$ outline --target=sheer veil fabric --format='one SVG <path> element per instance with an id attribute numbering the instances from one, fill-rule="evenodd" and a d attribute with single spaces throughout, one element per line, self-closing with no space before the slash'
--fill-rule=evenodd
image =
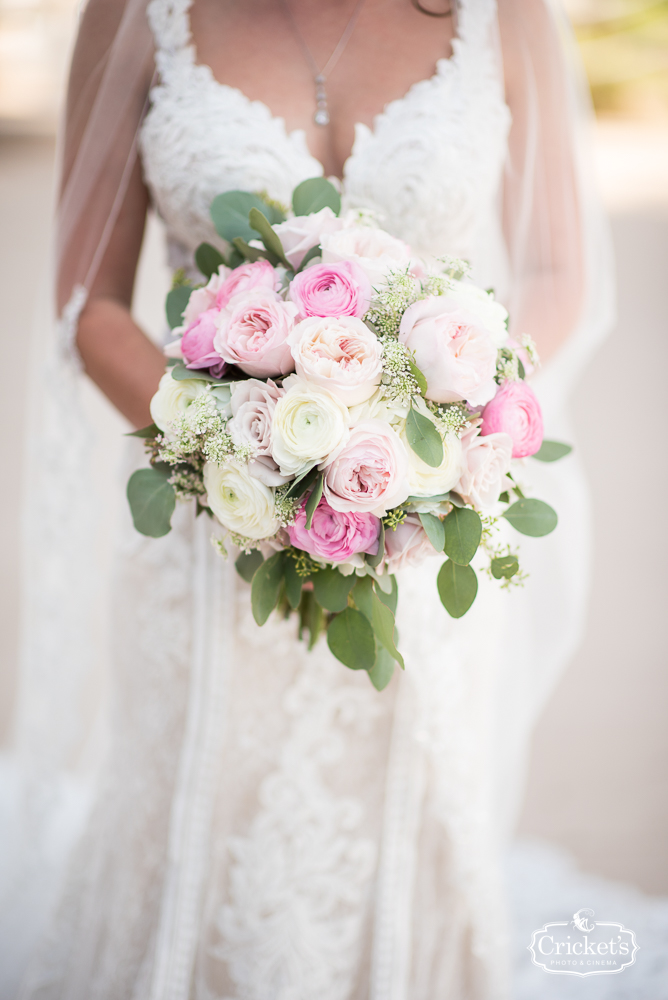
<path id="1" fill-rule="evenodd" d="M 256 635 L 230 565 L 216 563 L 200 522 L 194 530 L 188 511 L 179 510 L 173 534 L 158 542 L 124 538 L 117 601 L 127 618 L 132 594 L 142 593 L 141 628 L 114 637 L 121 681 L 112 710 L 117 758 L 93 789 L 108 811 L 96 813 L 65 899 L 23 988 L 22 997 L 261 1000 L 296 997 L 426 1000 L 440 995 L 480 1000 L 506 997 L 506 942 L 497 864 L 519 804 L 529 729 L 579 636 L 587 590 L 586 494 L 575 458 L 567 469 L 531 469 L 535 489 L 564 513 L 559 538 L 525 552 L 533 578 L 543 581 L 504 604 L 483 587 L 476 613 L 447 635 L 448 662 L 439 663 L 436 632 L 419 669 L 381 704 L 371 690 L 342 682 L 326 650 L 300 651 L 283 627 Z M 206 67 L 190 67 L 184 27 L 187 3 L 153 0 L 150 19 L 159 38 L 157 88 L 146 0 L 90 0 L 84 14 L 97 28 L 64 141 L 57 247 L 58 314 L 37 385 L 26 504 L 25 639 L 12 751 L 6 762 L 11 854 L 3 871 L 4 993 L 13 996 L 38 932 L 48 923 L 70 843 L 88 807 L 77 786 L 91 740 L 90 685 L 100 655 L 91 627 L 96 589 L 95 536 L 100 529 L 85 485 L 92 446 L 78 405 L 80 369 L 74 345 L 77 320 L 95 277 L 140 149 L 155 202 L 170 226 L 168 184 L 155 149 L 169 115 L 169 87 L 198 71 L 197 101 L 237 101 L 207 80 Z M 504 61 L 514 122 L 500 111 L 498 137 L 507 151 L 504 184 L 492 191 L 489 225 L 471 248 L 479 275 L 493 275 L 498 297 L 507 301 L 517 331 L 540 322 L 571 334 L 537 381 L 550 435 L 569 435 L 565 403 L 572 384 L 612 322 L 612 277 L 607 230 L 589 186 L 585 141 L 586 105 L 564 18 L 549 0 L 498 0 L 498 20 L 492 0 L 465 0 L 453 69 L 439 69 L 445 89 L 476 40 L 485 55 L 485 79 L 502 97 Z M 275 927 L 261 950 L 262 915 L 250 912 L 289 855 L 265 852 L 305 800 L 304 821 L 321 834 L 318 900 L 303 886 L 303 920 L 288 925 L 300 937 L 291 980 Z M 373 150 L 402 118 L 397 107 L 371 132 L 360 127 L 345 180 L 351 203 L 372 201 Z M 412 570 L 403 581 L 402 644 L 418 658 L 432 627 L 432 610 L 419 597 L 434 582 Z M 360 813 L 349 777 L 340 775 L 337 804 L 327 797 L 324 772 L 363 757 L 370 742 L 383 757 L 384 782 L 372 781 L 367 813 Z M 252 692 L 284 705 L 281 721 L 261 716 L 277 742 L 277 760 L 266 760 L 242 720 L 255 711 Z M 292 133 L 284 161 L 294 155 L 298 179 L 323 172 Z M 415 106 L 432 122 L 439 74 L 414 89 Z M 130 730 L 133 707 L 170 691 L 146 718 L 141 742 Z M 290 682 L 266 678 L 266 664 L 282 657 L 296 664 Z M 119 829 L 117 844 L 104 853 L 94 848 L 111 816 Z M 180 232 L 170 251 L 185 260 L 194 248 Z M 230 769 L 243 773 L 251 760 L 256 770 L 241 789 L 230 780 Z M 220 870 L 223 903 L 205 891 Z M 513 635 L 513 648 L 500 655 L 496 643 Z M 277 912 L 292 912 L 276 886 Z M 218 842 L 226 842 L 226 862 L 215 861 Z M 242 797 L 263 799 L 257 816 Z M 221 809 L 221 788 L 231 803 L 229 816 Z M 124 790 L 141 786 L 141 797 L 124 798 Z M 243 128 L 253 114 L 241 106 Z M 430 914 L 421 935 L 420 913 Z"/>

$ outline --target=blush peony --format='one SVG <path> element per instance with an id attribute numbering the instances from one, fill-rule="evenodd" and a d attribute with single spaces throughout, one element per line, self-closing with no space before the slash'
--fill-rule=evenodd
<path id="1" fill-rule="evenodd" d="M 523 381 L 510 381 L 504 383 L 495 396 L 486 406 L 482 415 L 481 435 L 485 436 L 498 432 L 506 432 L 513 441 L 512 458 L 522 458 L 535 454 L 540 448 L 543 437 L 543 423 L 540 405 L 532 389 Z"/>
<path id="2" fill-rule="evenodd" d="M 464 452 L 464 471 L 455 489 L 465 501 L 481 509 L 492 507 L 497 502 L 500 493 L 512 487 L 512 482 L 508 477 L 512 454 L 512 440 L 507 433 L 494 433 L 484 437 L 480 436 L 480 426 L 476 425 L 466 431 L 462 438 L 462 444 Z"/>
<path id="3" fill-rule="evenodd" d="M 409 566 L 415 566 L 421 564 L 426 558 L 437 554 L 423 528 L 418 516 L 410 514 L 394 530 L 390 529 L 385 531 L 385 563 L 387 571 L 392 574 Z"/>
<path id="4" fill-rule="evenodd" d="M 359 265 L 366 274 L 373 287 L 378 288 L 385 284 L 390 271 L 404 270 L 411 265 L 411 253 L 408 245 L 382 230 L 369 226 L 352 226 L 324 236 L 321 241 L 323 263 L 332 263 L 349 261 Z"/>
<path id="5" fill-rule="evenodd" d="M 288 337 L 294 325 L 298 309 L 291 303 L 282 301 L 276 293 L 269 289 L 255 288 L 233 297 L 219 315 L 218 328 L 214 341 L 214 348 L 227 363 L 236 365 L 244 372 L 254 377 L 261 378 L 284 375 L 294 370 L 294 363 L 288 342 Z"/>
<path id="6" fill-rule="evenodd" d="M 298 375 L 329 390 L 348 406 L 358 405 L 372 396 L 380 382 L 382 370 L 382 347 L 376 335 L 359 319 L 347 316 L 335 317 L 313 317 L 303 321 L 295 326 L 288 338 Z"/>
<path id="7" fill-rule="evenodd" d="M 437 402 L 447 403 L 465 400 L 474 406 L 482 405 L 491 399 L 496 389 L 495 377 L 497 351 L 491 336 L 474 315 L 464 310 L 443 296 L 417 301 L 407 309 L 401 320 L 399 338 L 414 354 L 416 363 L 424 374 L 428 384 L 427 397 Z"/>
<path id="8" fill-rule="evenodd" d="M 294 278 L 290 285 L 289 296 L 298 308 L 301 317 L 340 317 L 345 316 L 362 317 L 368 310 L 372 292 L 371 285 L 366 275 L 357 264 L 345 261 L 337 264 L 321 264 L 308 267 Z"/>
<path id="9" fill-rule="evenodd" d="M 329 459 L 324 471 L 324 494 L 332 507 L 340 511 L 367 511 L 382 517 L 390 509 L 403 502 L 409 494 L 407 455 L 398 434 L 387 424 L 377 420 L 368 420 L 360 423 L 351 430 L 349 439 Z"/>
<path id="10" fill-rule="evenodd" d="M 318 246 L 325 235 L 339 230 L 343 223 L 328 206 L 318 212 L 305 216 L 294 217 L 272 227 L 280 240 L 287 258 L 293 268 L 298 269 L 306 253 L 314 247 Z"/>
<path id="11" fill-rule="evenodd" d="M 306 529 L 305 503 L 301 505 L 296 514 L 294 524 L 287 529 L 291 544 L 297 548 L 308 552 L 315 557 L 337 563 L 346 562 L 357 553 L 368 553 L 374 556 L 377 552 L 380 528 L 380 519 L 368 513 L 345 512 L 334 510 L 323 496 L 318 504 L 314 513 L 310 530 Z"/>

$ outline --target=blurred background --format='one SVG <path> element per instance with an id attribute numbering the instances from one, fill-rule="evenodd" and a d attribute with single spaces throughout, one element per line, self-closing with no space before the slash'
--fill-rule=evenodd
<path id="1" fill-rule="evenodd" d="M 619 319 L 615 331 L 591 364 L 574 397 L 576 442 L 588 466 L 594 503 L 596 555 L 588 630 L 583 644 L 549 704 L 537 729 L 520 833 L 567 848 L 586 871 L 631 884 L 651 894 L 668 894 L 668 669 L 665 586 L 668 551 L 662 513 L 668 478 L 665 461 L 668 400 L 664 376 L 668 363 L 668 0 L 570 0 L 568 7 L 585 64 L 597 117 L 593 147 L 600 187 L 612 222 L 619 278 Z M 0 0 L 0 338 L 3 362 L 0 401 L 0 439 L 4 488 L 0 493 L 0 741 L 5 736 L 15 691 L 18 605 L 19 496 L 29 329 L 26 318 L 47 265 L 54 178 L 55 133 L 76 17 L 73 0 Z M 161 324 L 161 294 L 168 277 L 160 262 L 159 224 L 153 219 L 148 231 L 136 305 L 139 319 L 157 335 Z M 120 441 L 120 420 L 109 433 Z M 633 365 L 627 348 L 633 342 Z"/>

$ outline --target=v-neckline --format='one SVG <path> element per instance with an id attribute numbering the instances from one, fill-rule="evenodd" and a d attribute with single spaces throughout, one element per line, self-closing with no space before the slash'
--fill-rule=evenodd
<path id="1" fill-rule="evenodd" d="M 354 124 L 354 137 L 350 152 L 342 164 L 342 176 L 329 175 L 329 179 L 334 179 L 342 186 L 345 182 L 347 168 L 354 158 L 361 130 L 367 130 L 372 137 L 376 135 L 380 120 L 394 109 L 408 102 L 417 90 L 437 83 L 443 77 L 444 73 L 456 65 L 460 47 L 462 43 L 461 24 L 458 24 L 458 29 L 451 41 L 452 55 L 437 60 L 435 71 L 432 75 L 414 82 L 403 95 L 387 102 L 381 111 L 374 115 L 371 127 L 359 121 Z M 288 131 L 284 117 L 275 114 L 267 104 L 260 99 L 251 99 L 240 88 L 219 81 L 208 64 L 198 62 L 196 46 L 191 29 L 190 10 L 193 0 L 187 0 L 184 15 L 187 38 L 187 47 L 193 67 L 206 72 L 212 85 L 225 92 L 236 94 L 249 108 L 257 106 L 265 111 L 270 120 L 280 125 L 287 141 L 297 138 L 303 143 L 303 147 L 310 159 L 320 167 L 322 176 L 326 176 L 324 164 L 310 150 L 305 129 L 298 128 Z"/>

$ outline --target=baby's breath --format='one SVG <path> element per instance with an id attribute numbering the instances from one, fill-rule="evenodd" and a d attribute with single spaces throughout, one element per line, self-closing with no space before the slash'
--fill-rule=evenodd
<path id="1" fill-rule="evenodd" d="M 232 531 L 230 531 L 228 536 L 233 545 L 248 555 L 252 551 L 260 548 L 259 540 L 253 539 Z"/>
<path id="2" fill-rule="evenodd" d="M 441 404 L 428 400 L 426 404 L 434 417 L 434 421 L 440 433 L 444 437 L 452 433 L 459 435 L 465 430 L 471 426 L 471 415 L 463 403 Z"/>
<path id="3" fill-rule="evenodd" d="M 519 360 L 517 354 L 509 348 L 505 347 L 499 350 L 497 355 L 496 374 L 496 379 L 499 384 L 505 381 L 517 381 L 520 379 Z"/>
<path id="4" fill-rule="evenodd" d="M 528 334 L 523 334 L 520 339 L 521 346 L 526 350 L 530 360 L 534 366 L 537 366 L 540 362 L 538 351 L 534 339 Z"/>
<path id="5" fill-rule="evenodd" d="M 452 281 L 448 276 L 439 274 L 429 274 L 422 282 L 422 290 L 426 296 L 439 296 L 447 294 L 453 286 Z"/>
<path id="6" fill-rule="evenodd" d="M 381 337 L 396 337 L 403 314 L 409 306 L 422 297 L 422 289 L 407 268 L 403 270 L 389 273 L 386 285 L 376 292 L 370 308 L 365 318 L 370 322 Z"/>
<path id="7" fill-rule="evenodd" d="M 206 492 L 201 475 L 198 471 L 191 466 L 178 466 L 172 474 L 169 481 L 174 487 L 176 494 L 179 499 L 188 499 L 204 495 Z"/>
<path id="8" fill-rule="evenodd" d="M 404 405 L 408 405 L 412 398 L 420 392 L 418 384 L 411 368 L 411 353 L 405 345 L 391 338 L 383 338 L 383 372 L 381 378 L 381 383 L 384 388 L 384 394 L 387 398 L 398 401 Z"/>
<path id="9" fill-rule="evenodd" d="M 287 493 L 292 484 L 289 483 L 277 488 L 274 495 L 274 503 L 276 516 L 282 526 L 287 527 L 294 523 L 296 512 L 300 502 L 299 498 L 293 497 L 288 497 Z"/>
<path id="10" fill-rule="evenodd" d="M 446 255 L 436 259 L 443 264 L 445 273 L 451 278 L 455 280 L 460 280 L 465 277 L 470 275 L 471 271 L 471 266 L 469 262 L 454 256 Z"/>

